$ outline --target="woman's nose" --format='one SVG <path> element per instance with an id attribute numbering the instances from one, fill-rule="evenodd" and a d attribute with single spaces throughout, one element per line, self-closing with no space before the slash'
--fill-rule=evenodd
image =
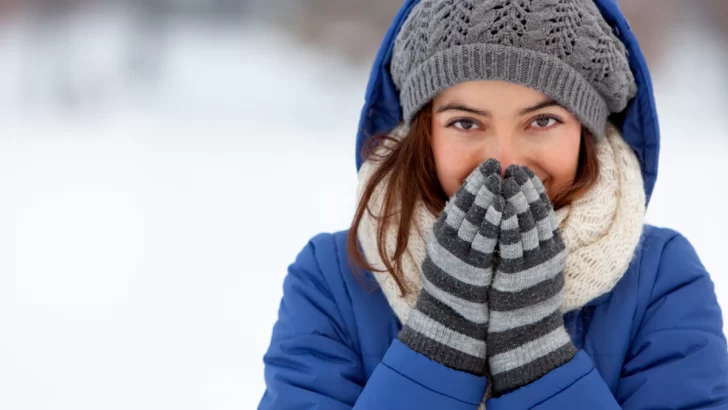
<path id="1" fill-rule="evenodd" d="M 510 139 L 504 138 L 498 138 L 491 157 L 497 159 L 501 164 L 501 176 L 504 176 L 505 170 L 511 165 L 521 163 L 518 153 Z"/>

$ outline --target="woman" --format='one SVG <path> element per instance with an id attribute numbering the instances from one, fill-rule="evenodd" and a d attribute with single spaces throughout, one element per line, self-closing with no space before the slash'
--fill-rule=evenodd
<path id="1" fill-rule="evenodd" d="M 259 408 L 384 409 L 563 409 L 728 408 L 728 359 L 721 314 L 710 278 L 688 241 L 675 231 L 644 225 L 644 211 L 657 176 L 658 130 L 649 75 L 636 41 L 614 1 L 568 0 L 408 0 L 396 17 L 374 65 L 357 143 L 361 199 L 350 231 L 315 236 L 289 268 L 279 315 L 265 359 L 266 391 Z"/>

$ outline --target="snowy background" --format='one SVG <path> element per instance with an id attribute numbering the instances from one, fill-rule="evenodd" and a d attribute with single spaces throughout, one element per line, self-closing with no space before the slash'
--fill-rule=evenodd
<path id="1" fill-rule="evenodd" d="M 272 24 L 196 19 L 183 14 L 166 20 L 164 33 L 141 30 L 126 8 L 110 5 L 84 8 L 47 21 L 25 12 L 0 20 L 0 332 L 0 409 L 253 409 L 263 393 L 262 360 L 275 318 L 286 268 L 310 237 L 319 232 L 346 229 L 353 213 L 355 189 L 354 136 L 373 49 L 358 59 L 301 41 L 301 36 Z M 726 193 L 716 181 L 728 159 L 728 47 L 710 26 L 694 16 L 660 34 L 669 46 L 656 62 L 654 78 L 663 137 L 660 177 L 648 214 L 649 223 L 676 228 L 691 240 L 715 281 L 721 304 L 728 307 Z"/>

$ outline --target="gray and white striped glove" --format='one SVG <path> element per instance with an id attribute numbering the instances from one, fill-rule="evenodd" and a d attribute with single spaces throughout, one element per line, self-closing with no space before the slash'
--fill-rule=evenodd
<path id="1" fill-rule="evenodd" d="M 451 368 L 484 376 L 486 369 L 486 340 L 488 317 L 488 290 L 492 277 L 492 257 L 496 246 L 502 211 L 505 204 L 501 194 L 501 164 L 495 160 L 488 160 L 471 173 L 463 185 L 445 206 L 427 240 L 427 254 L 422 266 L 422 289 L 416 304 L 399 336 L 400 340 L 414 350 Z"/>
<path id="2" fill-rule="evenodd" d="M 493 393 L 497 396 L 527 385 L 572 359 L 577 351 L 566 331 L 560 311 L 564 281 L 563 271 L 565 266 L 567 251 L 559 232 L 558 222 L 542 182 L 527 167 L 508 166 L 503 184 L 503 196 L 506 202 L 501 222 L 498 250 L 499 260 L 489 293 L 490 322 L 488 328 L 488 359 Z"/>

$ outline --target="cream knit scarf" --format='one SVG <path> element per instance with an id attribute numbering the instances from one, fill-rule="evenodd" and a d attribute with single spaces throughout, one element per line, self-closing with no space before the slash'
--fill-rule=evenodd
<path id="1" fill-rule="evenodd" d="M 565 273 L 565 282 L 563 312 L 578 309 L 597 297 L 610 291 L 625 273 L 640 239 L 644 223 L 645 197 L 639 163 L 635 155 L 614 126 L 608 124 L 606 136 L 597 143 L 600 177 L 598 183 L 584 196 L 572 204 L 557 211 L 563 238 L 569 251 Z M 427 232 L 431 229 L 437 217 L 429 212 L 423 204 L 418 204 L 408 246 L 403 258 L 404 282 L 411 292 L 403 298 L 397 285 L 388 272 L 374 274 L 396 316 L 404 323 L 421 289 L 420 266 L 425 257 L 425 240 Z M 365 212 L 361 222 L 358 237 L 366 259 L 372 266 L 379 269 L 384 267 L 377 246 L 377 220 Z M 360 169 L 358 194 L 360 201 L 363 188 L 377 167 L 377 163 L 365 162 Z M 377 214 L 381 211 L 383 183 L 375 191 L 369 203 L 370 211 Z M 393 255 L 397 236 L 396 227 L 392 227 L 386 235 L 386 248 L 389 255 Z M 393 138 L 404 137 L 404 130 L 399 129 L 392 133 Z"/>

